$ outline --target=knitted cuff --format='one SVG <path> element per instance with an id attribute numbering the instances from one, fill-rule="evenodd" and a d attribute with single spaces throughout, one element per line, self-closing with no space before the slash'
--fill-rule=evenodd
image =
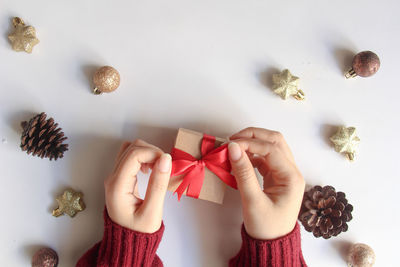
<path id="1" fill-rule="evenodd" d="M 229 266 L 271 266 L 275 267 L 286 266 L 301 267 L 306 265 L 304 261 L 301 249 L 301 245 L 300 228 L 297 222 L 296 225 L 292 232 L 282 237 L 272 240 L 261 240 L 255 239 L 249 236 L 244 227 L 244 224 L 242 227 L 242 246 L 238 254 L 229 261 Z"/>
<path id="2" fill-rule="evenodd" d="M 113 222 L 108 215 L 106 208 L 104 211 L 104 232 L 103 239 L 100 245 L 97 262 L 98 266 L 105 266 L 109 267 L 114 266 L 162 266 L 162 264 L 156 253 L 156 251 L 161 240 L 165 228 L 163 222 L 159 230 L 151 234 L 138 232 L 119 225 Z"/>

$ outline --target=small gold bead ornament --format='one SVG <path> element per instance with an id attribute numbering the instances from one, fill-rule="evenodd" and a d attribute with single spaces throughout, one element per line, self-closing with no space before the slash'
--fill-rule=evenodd
<path id="1" fill-rule="evenodd" d="M 354 127 L 339 127 L 337 133 L 330 138 L 330 139 L 334 144 L 335 151 L 339 153 L 345 153 L 349 160 L 352 161 L 354 160 L 357 149 L 358 146 L 360 142 L 360 138 L 356 135 L 356 128 Z"/>
<path id="2" fill-rule="evenodd" d="M 12 47 L 12 49 L 18 52 L 23 51 L 27 52 L 28 53 L 32 53 L 32 50 L 35 45 L 39 43 L 39 41 L 36 37 L 36 31 L 34 27 L 30 26 L 26 26 L 24 22 L 21 18 L 17 17 L 15 17 L 12 21 L 15 29 L 13 33 L 9 34 L 8 37 L 11 43 Z"/>
<path id="3" fill-rule="evenodd" d="M 114 68 L 110 66 L 103 66 L 96 71 L 93 77 L 93 82 L 95 86 L 93 93 L 97 95 L 103 93 L 109 93 L 114 91 L 119 87 L 120 83 L 120 75 L 118 71 Z"/>
<path id="4" fill-rule="evenodd" d="M 85 209 L 85 205 L 83 201 L 83 193 L 77 192 L 72 189 L 68 189 L 64 191 L 63 195 L 60 196 L 56 198 L 56 200 L 58 204 L 58 208 L 54 209 L 52 213 L 53 217 L 58 217 L 64 214 L 68 214 L 71 218 L 75 216 L 78 212 L 82 211 Z"/>
<path id="5" fill-rule="evenodd" d="M 299 78 L 291 74 L 289 70 L 285 68 L 281 73 L 277 74 L 274 74 L 272 78 L 273 82 L 273 91 L 280 96 L 281 96 L 281 98 L 285 100 L 292 95 L 295 99 L 299 100 L 303 100 L 305 99 L 305 95 L 303 91 L 298 88 L 299 86 Z"/>

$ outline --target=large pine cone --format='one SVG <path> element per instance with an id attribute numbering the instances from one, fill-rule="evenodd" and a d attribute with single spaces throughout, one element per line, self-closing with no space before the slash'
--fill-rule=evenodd
<path id="1" fill-rule="evenodd" d="M 336 192 L 335 188 L 331 186 L 326 186 L 322 188 L 321 186 L 315 186 L 304 194 L 302 208 L 299 215 L 299 219 L 302 223 L 306 230 L 313 233 L 315 237 L 321 237 L 328 239 L 333 236 L 336 236 L 342 232 L 346 232 L 348 229 L 347 221 L 348 223 L 352 218 L 351 212 L 353 211 L 353 206 L 349 204 L 346 198 L 345 193 L 341 192 Z"/>
<path id="2" fill-rule="evenodd" d="M 50 160 L 55 159 L 56 160 L 63 157 L 64 152 L 68 150 L 68 144 L 62 144 L 67 139 L 64 135 L 61 128 L 57 128 L 58 124 L 54 123 L 54 119 L 50 118 L 46 120 L 47 115 L 43 112 L 44 113 L 39 114 L 34 117 L 28 122 L 25 121 L 21 123 L 23 130 L 21 138 L 21 144 L 20 146 L 23 151 L 27 151 L 28 154 L 32 153 L 33 156 L 46 157 L 50 159 Z"/>

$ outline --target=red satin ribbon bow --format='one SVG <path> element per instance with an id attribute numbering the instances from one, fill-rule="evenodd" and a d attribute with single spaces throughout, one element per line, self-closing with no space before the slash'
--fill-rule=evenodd
<path id="1" fill-rule="evenodd" d="M 228 149 L 227 144 L 215 148 L 215 138 L 216 137 L 204 134 L 201 146 L 201 158 L 197 159 L 188 153 L 179 149 L 173 148 L 171 153 L 172 159 L 172 167 L 171 176 L 184 175 L 182 182 L 174 192 L 177 193 L 179 201 L 186 189 L 187 189 L 186 195 L 194 198 L 198 198 L 203 184 L 205 172 L 204 168 L 206 167 L 221 179 L 224 183 L 233 188 L 237 189 L 237 185 L 234 176 L 230 174 L 231 170 L 231 166 L 228 157 Z"/>

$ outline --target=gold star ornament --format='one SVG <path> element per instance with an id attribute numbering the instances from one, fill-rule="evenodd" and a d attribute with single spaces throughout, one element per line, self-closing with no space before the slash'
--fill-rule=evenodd
<path id="1" fill-rule="evenodd" d="M 357 148 L 360 142 L 360 138 L 356 135 L 356 128 L 354 127 L 339 127 L 339 128 L 336 134 L 331 137 L 330 140 L 334 143 L 335 151 L 339 152 L 340 153 L 345 153 L 349 160 L 353 162 L 356 152 Z"/>
<path id="2" fill-rule="evenodd" d="M 35 45 L 39 43 L 39 41 L 36 37 L 36 32 L 34 27 L 30 26 L 26 26 L 24 22 L 21 18 L 17 17 L 13 18 L 13 24 L 15 28 L 14 32 L 9 35 L 8 37 L 11 42 L 12 48 L 14 50 L 19 52 L 20 51 L 24 51 L 28 53 L 32 53 L 32 50 Z"/>
<path id="3" fill-rule="evenodd" d="M 74 217 L 77 213 L 84 210 L 85 209 L 85 205 L 82 198 L 83 198 L 83 194 L 79 192 L 77 192 L 72 189 L 68 189 L 64 191 L 63 195 L 60 196 L 55 199 L 58 203 L 58 208 L 53 210 L 52 215 L 56 217 L 58 217 L 64 214 L 66 214 L 70 216 L 70 217 Z"/>
<path id="4" fill-rule="evenodd" d="M 304 100 L 305 96 L 304 92 L 298 88 L 299 78 L 291 74 L 289 70 L 285 68 L 285 70 L 278 74 L 274 74 L 272 78 L 273 80 L 273 91 L 280 96 L 282 96 L 280 97 L 285 100 L 292 95 L 295 99 L 300 100 Z"/>

